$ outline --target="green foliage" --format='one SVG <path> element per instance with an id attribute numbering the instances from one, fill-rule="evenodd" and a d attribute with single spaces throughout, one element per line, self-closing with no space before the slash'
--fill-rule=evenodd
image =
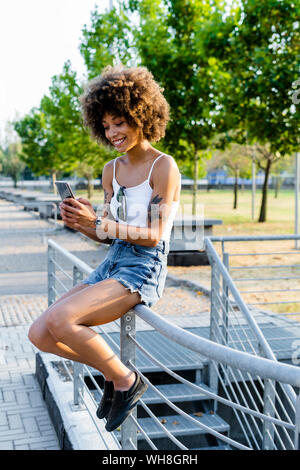
<path id="1" fill-rule="evenodd" d="M 259 2 L 255 0 L 242 0 L 241 5 L 236 11 L 238 26 L 227 31 L 227 41 L 211 38 L 207 43 L 207 52 L 215 46 L 218 61 L 222 62 L 222 67 L 231 76 L 224 88 L 224 93 L 220 95 L 220 101 L 226 110 L 227 115 L 234 116 L 233 121 L 240 127 L 244 127 L 249 142 L 257 141 L 261 144 L 270 143 L 270 153 L 279 152 L 283 155 L 292 153 L 300 147 L 298 137 L 300 112 L 299 107 L 294 106 L 291 99 L 293 91 L 292 84 L 299 76 L 300 43 L 299 22 L 300 5 L 299 0 L 271 0 Z"/>
<path id="2" fill-rule="evenodd" d="M 23 146 L 22 158 L 35 174 L 40 175 L 59 172 L 73 172 L 77 170 L 79 163 L 85 168 L 85 175 L 90 174 L 94 177 L 101 172 L 104 165 L 111 158 L 112 152 L 104 147 L 99 147 L 90 137 L 88 133 L 83 127 L 79 100 L 84 88 L 79 84 L 76 74 L 72 69 L 69 60 L 64 65 L 62 73 L 53 77 L 49 91 L 49 95 L 45 95 L 42 99 L 39 108 L 34 109 L 24 118 L 15 124 L 15 129 L 21 138 Z"/>
<path id="3" fill-rule="evenodd" d="M 58 146 L 54 135 L 52 135 L 47 122 L 46 115 L 37 108 L 33 108 L 24 118 L 19 121 L 15 122 L 14 127 L 22 142 L 22 149 L 21 158 L 32 171 L 37 175 L 49 174 L 53 168 L 59 169 L 63 169 L 58 152 Z"/>
<path id="4" fill-rule="evenodd" d="M 83 35 L 80 46 L 80 51 L 83 57 L 88 70 L 88 75 L 89 79 L 99 75 L 105 66 L 112 65 L 115 61 L 127 64 L 132 63 L 134 51 L 132 49 L 130 33 L 131 27 L 130 22 L 123 8 L 114 8 L 109 12 L 102 14 L 98 12 L 97 7 L 91 14 L 91 23 L 90 27 L 84 26 L 82 33 Z"/>
<path id="5" fill-rule="evenodd" d="M 167 147 L 175 157 L 179 153 L 177 149 L 179 141 L 185 141 L 190 150 L 185 156 L 186 159 L 193 158 L 197 151 L 207 149 L 215 132 L 221 132 L 222 127 L 217 128 L 213 118 L 218 115 L 217 108 L 216 93 L 219 80 L 223 79 L 222 72 L 219 68 L 217 62 L 204 53 L 202 32 L 206 24 L 224 13 L 223 6 L 216 2 L 181 0 L 169 0 L 161 1 L 143 0 L 132 6 L 138 9 L 140 19 L 139 26 L 132 31 L 140 58 L 140 64 L 148 67 L 154 75 L 155 79 L 165 88 L 164 92 L 171 109 L 171 119 L 164 142 Z"/>
<path id="6" fill-rule="evenodd" d="M 208 162 L 207 169 L 208 171 L 214 169 L 221 168 L 225 167 L 227 171 L 230 176 L 235 176 L 237 175 L 242 178 L 250 178 L 251 176 L 252 162 L 249 154 L 249 150 L 246 146 L 235 143 L 232 143 L 223 151 L 218 150 L 213 153 L 212 159 Z"/>
<path id="7" fill-rule="evenodd" d="M 92 13 L 92 27 L 84 30 L 84 39 L 81 49 L 90 77 L 100 73 L 104 66 L 118 61 L 128 65 L 144 65 L 153 73 L 154 77 L 164 89 L 164 93 L 171 110 L 171 120 L 161 146 L 176 158 L 184 172 L 195 177 L 203 176 L 204 168 L 201 162 L 213 136 L 223 130 L 222 120 L 217 121 L 217 92 L 218 82 L 224 79 L 224 75 L 217 62 L 205 54 L 201 33 L 207 22 L 214 22 L 215 17 L 221 17 L 224 13 L 224 5 L 220 2 L 193 0 L 143 0 L 137 1 L 127 0 L 119 1 L 119 9 L 106 14 Z M 135 21 L 129 21 L 134 15 Z M 117 27 L 113 26 L 112 21 L 116 23 Z"/>
<path id="8" fill-rule="evenodd" d="M 91 25 L 83 27 L 80 50 L 86 64 L 89 79 L 99 74 L 107 64 L 121 63 L 127 66 L 145 65 L 164 89 L 165 96 L 170 105 L 171 115 L 165 138 L 154 146 L 175 156 L 182 172 L 195 179 L 204 176 L 207 161 L 211 156 L 211 148 L 224 149 L 233 143 L 255 146 L 257 165 L 266 172 L 265 192 L 271 166 L 297 150 L 299 146 L 299 107 L 292 103 L 293 84 L 299 77 L 299 55 L 300 50 L 299 25 L 300 0 L 243 0 L 229 4 L 223 0 L 119 0 L 118 6 L 101 15 L 96 8 L 91 15 Z M 53 77 L 48 96 L 43 97 L 40 107 L 33 110 L 15 126 L 22 140 L 22 158 L 37 175 L 54 170 L 84 172 L 88 174 L 99 174 L 105 162 L 117 154 L 95 144 L 82 126 L 78 97 L 83 90 L 68 61 L 61 74 Z M 262 205 L 267 202 L 264 195 Z M 265 218 L 265 210 L 261 220 Z"/>
<path id="9" fill-rule="evenodd" d="M 9 143 L 7 147 L 3 150 L 0 149 L 0 173 L 2 170 L 3 174 L 12 178 L 14 182 L 14 186 L 17 187 L 17 183 L 22 173 L 25 168 L 25 163 L 20 159 L 21 149 L 21 145 L 19 141 Z"/>

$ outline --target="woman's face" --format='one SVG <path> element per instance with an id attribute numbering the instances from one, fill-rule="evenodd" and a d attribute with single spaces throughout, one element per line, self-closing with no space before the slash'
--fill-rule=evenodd
<path id="1" fill-rule="evenodd" d="M 103 118 L 102 123 L 105 130 L 105 136 L 114 147 L 120 152 L 125 152 L 133 148 L 139 143 L 141 139 L 139 129 L 131 127 L 123 117 L 113 115 L 106 113 Z"/>

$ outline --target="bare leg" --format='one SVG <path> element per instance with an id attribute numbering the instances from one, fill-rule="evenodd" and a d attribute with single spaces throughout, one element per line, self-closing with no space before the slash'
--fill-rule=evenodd
<path id="1" fill-rule="evenodd" d="M 44 314 L 44 325 L 54 340 L 55 348 L 60 350 L 60 355 L 69 358 L 76 355 L 77 359 L 71 359 L 90 365 L 103 373 L 107 380 L 112 380 L 116 390 L 127 390 L 134 383 L 134 374 L 128 369 L 100 336 L 89 327 L 107 323 L 115 320 L 123 315 L 140 301 L 139 293 L 132 293 L 114 279 L 108 279 L 83 289 L 61 300 Z M 52 350 L 48 351 L 57 353 Z"/>
<path id="2" fill-rule="evenodd" d="M 63 300 L 88 287 L 90 287 L 86 284 L 78 284 L 72 288 L 53 303 L 51 304 L 43 314 L 39 316 L 31 326 L 28 334 L 30 341 L 37 347 L 41 350 L 46 352 L 50 352 L 61 357 L 72 360 L 77 362 L 81 362 L 80 357 L 77 353 L 70 348 L 64 344 L 55 340 L 48 330 L 46 321 L 50 311 L 55 307 Z"/>
<path id="3" fill-rule="evenodd" d="M 90 286 L 87 284 L 83 284 L 79 283 L 60 296 L 57 300 L 50 305 L 45 312 L 49 311 L 51 309 L 55 306 L 60 302 L 65 299 L 86 288 Z"/>

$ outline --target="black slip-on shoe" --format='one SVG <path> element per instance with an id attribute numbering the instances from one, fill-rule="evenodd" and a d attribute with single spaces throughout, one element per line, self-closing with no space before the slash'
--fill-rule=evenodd
<path id="1" fill-rule="evenodd" d="M 96 413 L 97 417 L 100 419 L 107 417 L 111 408 L 113 397 L 114 390 L 114 386 L 112 381 L 105 381 L 104 384 L 103 394 L 97 410 Z"/>
<path id="2" fill-rule="evenodd" d="M 148 387 L 143 381 L 139 375 L 135 371 L 136 378 L 135 382 L 132 386 L 128 391 L 114 391 L 114 394 L 111 408 L 106 422 L 105 429 L 110 432 L 114 430 L 120 426 L 131 413 L 139 400 Z"/>

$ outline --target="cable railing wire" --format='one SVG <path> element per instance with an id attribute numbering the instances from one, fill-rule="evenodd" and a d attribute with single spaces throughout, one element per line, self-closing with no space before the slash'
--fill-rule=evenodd
<path id="1" fill-rule="evenodd" d="M 209 434 L 210 434 L 227 443 L 237 448 L 245 450 L 251 450 L 251 448 L 249 448 L 238 442 L 225 436 L 195 419 L 188 414 L 183 411 L 173 403 L 169 400 L 158 390 L 157 389 L 158 394 L 163 398 L 165 398 L 169 406 L 182 416 L 183 416 L 197 426 L 204 430 Z M 142 374 L 140 373 L 143 378 L 148 384 L 150 383 L 148 379 Z M 135 366 L 131 363 L 131 366 L 135 368 L 136 370 Z"/>
<path id="2" fill-rule="evenodd" d="M 215 290 L 214 292 L 215 296 L 218 300 L 219 302 L 221 297 L 219 296 L 217 291 Z M 245 350 L 244 346 L 244 342 L 241 341 L 240 343 L 243 349 Z M 291 394 L 289 389 L 289 395 L 288 393 L 287 398 L 290 402 L 290 396 Z M 234 311 L 232 308 L 232 314 L 236 316 Z M 259 378 L 259 381 L 262 387 L 264 386 L 262 384 Z M 249 344 L 251 345 L 251 343 L 249 340 L 248 343 Z M 223 308 L 223 306 L 221 303 L 221 307 Z M 256 354 L 257 354 L 254 350 L 253 352 Z M 256 391 L 256 389 L 254 386 L 254 390 Z M 280 400 L 279 397 L 278 398 L 277 396 L 278 400 Z M 221 287 L 220 285 L 219 283 L 219 287 Z M 287 415 L 286 415 L 287 417 L 289 416 Z M 212 275 L 213 277 L 213 274 Z M 222 335 L 222 332 L 221 333 Z"/>
<path id="3" fill-rule="evenodd" d="M 264 419 L 278 425 L 281 425 L 289 429 L 294 429 L 295 425 L 273 418 L 253 409 L 244 407 L 238 403 L 235 403 L 220 396 L 204 388 L 197 384 L 191 382 L 186 379 L 170 369 L 166 366 L 160 361 L 152 355 L 139 343 L 129 333 L 128 337 L 135 343 L 136 347 L 142 351 L 148 358 L 156 364 L 164 371 L 177 380 L 181 383 L 185 384 L 198 391 L 204 394 L 209 398 L 213 399 L 225 405 L 230 406 L 237 409 L 241 411 L 252 415 L 260 419 Z M 154 387 L 155 392 L 158 392 L 156 388 Z"/>
<path id="4" fill-rule="evenodd" d="M 211 240 L 215 242 L 221 242 L 222 252 L 225 253 L 225 243 L 236 242 L 234 243 L 246 241 L 248 242 L 263 241 L 277 241 L 286 242 L 292 240 L 298 240 L 298 235 L 275 235 L 273 236 L 238 236 L 232 237 L 228 236 L 222 237 L 210 237 Z M 296 270 L 300 268 L 300 264 L 282 264 L 254 265 L 230 266 L 230 271 L 233 275 L 235 272 L 244 270 L 245 272 L 253 270 L 268 270 L 285 269 Z M 292 276 L 292 271 L 289 276 L 257 277 L 233 277 L 236 282 L 241 283 L 246 282 L 269 281 L 273 282 L 284 281 L 299 280 L 300 276 Z M 227 255 L 229 258 L 240 256 L 270 256 L 279 255 L 283 256 L 290 255 L 300 255 L 299 251 L 273 251 L 275 250 L 267 252 L 238 253 L 226 251 Z M 247 305 L 262 305 L 271 306 L 272 309 L 278 305 L 294 305 L 300 303 L 300 299 L 291 299 L 288 301 L 268 301 L 265 299 L 259 302 L 252 302 Z M 289 293 L 297 291 L 297 289 L 273 289 L 273 292 L 288 292 Z M 255 290 L 249 291 L 239 290 L 243 294 L 247 293 L 252 294 L 260 292 L 260 290 Z M 285 312 L 281 312 L 281 315 L 290 315 L 289 311 Z M 272 291 L 265 288 L 264 293 L 272 292 Z"/>

